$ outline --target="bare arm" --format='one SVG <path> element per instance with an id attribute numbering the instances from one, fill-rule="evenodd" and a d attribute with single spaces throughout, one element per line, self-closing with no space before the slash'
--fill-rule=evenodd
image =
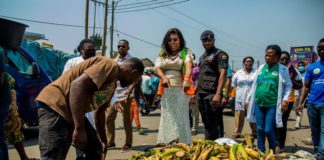
<path id="1" fill-rule="evenodd" d="M 106 147 L 107 145 L 107 141 L 105 125 L 107 124 L 103 123 L 103 122 L 107 121 L 105 119 L 105 112 L 109 104 L 110 103 L 107 103 L 103 105 L 96 110 L 95 109 L 94 116 L 94 117 L 96 128 L 97 131 L 102 143 L 103 143 L 103 147 Z M 111 99 L 111 97 L 108 98 Z"/>
<path id="2" fill-rule="evenodd" d="M 183 88 L 185 92 L 190 89 L 190 85 L 189 82 L 192 71 L 192 61 L 187 61 L 185 65 L 186 65 L 186 70 L 185 72 L 183 86 L 185 88 Z"/>
<path id="3" fill-rule="evenodd" d="M 170 86 L 169 82 L 167 78 L 160 67 L 156 67 L 156 73 L 160 78 L 161 83 L 162 81 L 162 86 L 168 88 Z"/>
<path id="4" fill-rule="evenodd" d="M 305 85 L 302 89 L 302 91 L 299 102 L 299 105 L 302 105 L 307 96 L 309 92 L 310 85 L 310 81 L 308 80 L 306 80 L 305 83 Z"/>
<path id="5" fill-rule="evenodd" d="M 82 74 L 81 76 L 74 80 L 71 84 L 70 90 L 69 101 L 70 106 L 74 125 L 74 129 L 73 136 L 72 144 L 78 148 L 82 148 L 85 146 L 86 142 L 86 135 L 84 125 L 84 116 L 85 112 L 84 110 L 87 106 L 92 99 L 94 91 L 97 89 L 96 85 L 92 82 L 91 78 L 86 74 Z M 88 98 L 90 97 L 91 99 Z"/>
<path id="6" fill-rule="evenodd" d="M 185 75 L 184 79 L 185 81 L 189 81 L 192 71 L 192 63 L 193 62 L 190 61 L 186 62 L 186 65 L 185 63 L 186 67 Z"/>

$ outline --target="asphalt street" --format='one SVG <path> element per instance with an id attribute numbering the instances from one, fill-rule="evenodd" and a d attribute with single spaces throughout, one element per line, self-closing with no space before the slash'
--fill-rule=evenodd
<path id="1" fill-rule="evenodd" d="M 133 134 L 133 147 L 131 151 L 126 152 L 122 153 L 120 149 L 124 145 L 125 137 L 125 133 L 123 127 L 121 114 L 118 114 L 116 122 L 116 135 L 115 139 L 116 143 L 116 149 L 109 150 L 106 160 L 129 159 L 132 155 L 138 152 L 143 152 L 145 148 L 155 145 L 158 132 L 159 123 L 160 117 L 160 110 L 156 110 L 147 116 L 140 116 L 141 124 L 145 131 L 145 135 L 140 135 L 134 131 Z M 311 134 L 307 116 L 305 113 L 302 121 L 302 125 L 301 129 L 297 130 L 293 130 L 295 115 L 292 110 L 288 125 L 288 130 L 286 144 L 286 152 L 293 152 L 299 150 L 303 150 L 307 151 L 312 152 L 312 145 L 306 145 L 301 141 L 307 139 L 305 138 L 310 138 Z M 31 158 L 39 158 L 38 133 L 38 127 L 26 129 L 24 133 L 26 138 L 24 142 L 25 148 L 27 155 Z M 224 115 L 225 137 L 230 138 L 233 132 L 234 128 L 234 117 L 231 115 L 230 110 L 226 109 L 224 111 Z M 18 154 L 14 147 L 11 144 L 9 147 L 9 154 L 10 160 L 18 160 L 20 159 Z M 198 135 L 194 136 L 193 135 L 193 139 L 204 139 L 204 128 L 200 118 L 200 120 L 198 131 Z M 75 153 L 75 149 L 71 146 L 67 156 L 67 160 L 73 160 L 76 158 Z M 246 122 L 242 133 L 250 133 L 250 128 Z M 306 108 L 303 112 L 306 113 Z M 237 140 L 243 140 L 242 138 Z M 135 125 L 133 122 L 133 127 Z M 135 127 L 133 128 L 135 131 Z"/>

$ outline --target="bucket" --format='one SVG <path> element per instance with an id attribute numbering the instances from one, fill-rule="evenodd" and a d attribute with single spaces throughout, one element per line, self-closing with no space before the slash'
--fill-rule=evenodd
<path id="1" fill-rule="evenodd" d="M 5 49 L 10 49 L 15 50 L 19 48 L 21 44 L 22 40 L 26 27 L 28 27 L 28 25 L 5 19 L 1 18 L 0 19 L 0 46 L 4 48 Z"/>

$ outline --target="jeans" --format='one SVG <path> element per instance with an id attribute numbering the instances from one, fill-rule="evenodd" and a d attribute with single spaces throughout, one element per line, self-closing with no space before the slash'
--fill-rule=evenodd
<path id="1" fill-rule="evenodd" d="M 8 150 L 6 142 L 6 137 L 5 130 L 6 120 L 8 112 L 9 105 L 0 105 L 0 160 L 6 160 L 10 159 L 8 157 Z"/>
<path id="2" fill-rule="evenodd" d="M 201 114 L 202 120 L 203 124 L 204 122 L 205 132 L 205 139 L 208 140 L 214 140 L 221 137 L 222 136 L 221 133 L 222 125 L 218 124 L 221 122 L 222 118 L 218 116 L 222 116 L 222 114 L 223 108 L 219 107 L 216 108 L 212 107 L 211 101 L 212 97 L 211 95 L 208 96 L 204 94 L 199 94 L 198 97 L 198 107 Z"/>
<path id="3" fill-rule="evenodd" d="M 67 122 L 64 118 L 44 104 L 43 103 L 38 110 L 39 126 L 39 146 L 40 150 L 41 160 L 63 160 L 65 159 L 71 143 L 72 141 L 73 126 Z M 92 159 L 96 160 L 101 158 L 102 148 L 101 143 L 98 138 L 97 133 L 90 123 L 86 117 L 84 119 L 84 124 L 87 136 L 87 143 L 84 149 L 81 150 L 86 154 L 86 159 Z"/>
<path id="4" fill-rule="evenodd" d="M 287 124 L 290 113 L 293 107 L 294 102 L 289 102 L 288 105 L 288 109 L 284 112 L 282 116 L 283 128 L 277 128 L 276 132 L 276 136 L 277 142 L 280 148 L 281 149 L 282 149 L 286 146 L 285 145 L 287 130 Z"/>
<path id="5" fill-rule="evenodd" d="M 308 103 L 307 106 L 307 111 L 311 128 L 311 132 L 312 140 L 314 145 L 315 151 L 316 152 L 319 159 L 322 158 L 324 158 L 324 104 L 322 105 L 316 105 Z"/>
<path id="6" fill-rule="evenodd" d="M 257 131 L 257 133 L 258 149 L 265 153 L 265 136 L 267 136 L 269 145 L 269 148 L 275 151 L 276 143 L 276 137 L 275 133 L 276 129 L 276 119 L 275 121 L 276 113 L 276 106 L 268 107 L 261 107 L 256 104 L 255 109 Z"/>

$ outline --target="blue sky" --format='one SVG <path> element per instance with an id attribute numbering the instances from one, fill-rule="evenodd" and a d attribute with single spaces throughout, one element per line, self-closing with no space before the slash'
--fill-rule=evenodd
<path id="1" fill-rule="evenodd" d="M 115 29 L 119 30 L 124 33 L 115 33 L 114 44 L 115 51 L 118 40 L 122 39 L 126 39 L 130 41 L 130 53 L 134 56 L 141 58 L 147 57 L 155 61 L 160 48 L 154 45 L 160 46 L 165 33 L 169 28 L 176 27 L 181 30 L 187 43 L 187 47 L 191 49 L 198 57 L 202 54 L 204 50 L 199 39 L 201 32 L 207 29 L 214 31 L 216 38 L 216 46 L 228 52 L 230 56 L 230 62 L 234 60 L 234 68 L 240 68 L 244 56 L 252 56 L 257 60 L 264 63 L 264 51 L 267 45 L 272 44 L 278 44 L 284 50 L 289 50 L 293 46 L 300 46 L 317 45 L 318 40 L 324 37 L 324 0 L 203 0 L 191 0 L 186 2 L 166 7 L 150 10 L 136 12 L 120 13 L 116 13 L 116 21 Z M 0 16 L 7 16 L 25 19 L 83 26 L 85 13 L 85 0 L 0 0 Z M 28 31 L 45 34 L 49 41 L 54 44 L 55 48 L 71 53 L 73 50 L 84 37 L 84 29 L 79 27 L 71 27 L 51 25 L 25 21 L 21 20 L 16 20 L 29 25 Z M 103 27 L 103 7 L 98 7 L 96 26 Z M 150 0 L 123 0 L 118 3 L 119 6 L 135 3 L 148 1 Z M 89 25 L 93 27 L 93 3 L 90 3 L 90 18 Z M 123 34 L 126 33 L 151 43 L 149 44 L 130 37 Z M 97 29 L 95 33 L 103 33 L 103 29 Z M 110 26 L 110 17 L 107 24 Z M 107 43 L 108 47 L 110 43 L 108 39 Z M 182 0 L 172 0 L 178 2 Z M 92 34 L 92 29 L 88 31 Z"/>

